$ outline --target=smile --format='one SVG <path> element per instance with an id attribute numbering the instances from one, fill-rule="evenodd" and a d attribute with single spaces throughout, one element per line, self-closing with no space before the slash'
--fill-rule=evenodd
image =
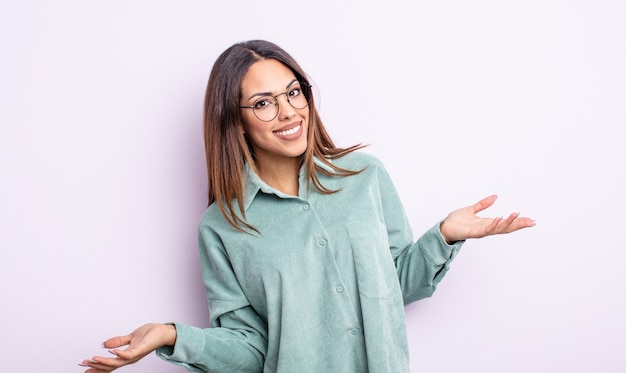
<path id="1" fill-rule="evenodd" d="M 300 130 L 301 126 L 300 124 L 290 129 L 281 131 L 274 131 L 275 134 L 282 136 L 286 136 L 294 134 Z"/>

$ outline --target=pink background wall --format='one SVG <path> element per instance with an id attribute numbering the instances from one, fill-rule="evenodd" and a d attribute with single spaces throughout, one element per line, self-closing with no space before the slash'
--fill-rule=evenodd
<path id="1" fill-rule="evenodd" d="M 487 215 L 495 216 L 520 209 L 539 223 L 533 230 L 467 243 L 434 297 L 406 308 L 413 372 L 623 372 L 626 329 L 624 222 L 626 98 L 626 5 L 620 1 L 386 1 L 319 1 L 307 6 L 290 3 L 182 1 L 15 1 L 0 2 L 0 298 L 3 323 L 0 341 L 3 372 L 80 372 L 77 362 L 100 352 L 99 344 L 109 336 L 126 333 L 146 322 L 178 321 L 206 327 L 208 315 L 197 262 L 196 223 L 206 204 L 201 131 L 201 107 L 204 87 L 214 58 L 233 42 L 259 37 L 275 41 L 293 54 L 312 77 L 321 102 L 321 114 L 338 144 L 371 143 L 369 151 L 382 158 L 395 180 L 417 235 L 451 211 L 495 192 L 502 197 Z M 184 372 L 151 356 L 123 372 Z"/>

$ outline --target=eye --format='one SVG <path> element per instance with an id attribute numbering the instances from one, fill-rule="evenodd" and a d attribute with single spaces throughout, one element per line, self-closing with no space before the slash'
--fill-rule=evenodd
<path id="1" fill-rule="evenodd" d="M 261 110 L 269 107 L 274 104 L 273 100 L 272 99 L 268 97 L 264 97 L 255 102 L 253 106 L 254 106 L 254 109 L 259 110 Z"/>
<path id="2" fill-rule="evenodd" d="M 291 97 L 295 97 L 299 96 L 302 92 L 301 87 L 299 86 L 293 88 L 288 91 L 288 96 Z"/>

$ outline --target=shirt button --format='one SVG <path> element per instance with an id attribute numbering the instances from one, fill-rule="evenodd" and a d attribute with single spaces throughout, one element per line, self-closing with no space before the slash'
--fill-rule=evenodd
<path id="1" fill-rule="evenodd" d="M 351 332 L 352 335 L 357 335 L 358 333 L 358 329 L 354 328 L 356 329 L 352 329 Z"/>
<path id="2" fill-rule="evenodd" d="M 336 291 L 340 293 L 342 293 L 344 291 L 344 287 L 340 285 L 336 287 Z"/>
<path id="3" fill-rule="evenodd" d="M 325 239 L 321 239 L 319 242 L 320 247 L 321 246 L 325 246 L 326 245 L 326 241 Z"/>
<path id="4" fill-rule="evenodd" d="M 309 205 L 308 204 L 304 204 L 303 206 L 303 210 L 305 210 L 305 211 L 309 209 Z"/>

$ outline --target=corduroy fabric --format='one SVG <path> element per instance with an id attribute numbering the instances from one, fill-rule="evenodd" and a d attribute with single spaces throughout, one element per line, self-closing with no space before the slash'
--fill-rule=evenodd
<path id="1" fill-rule="evenodd" d="M 164 359 L 198 372 L 281 372 L 343 372 L 399 373 L 410 372 L 405 322 L 404 305 L 431 295 L 463 243 L 447 244 L 441 235 L 438 223 L 415 241 L 398 195 L 388 174 L 378 159 L 364 152 L 354 152 L 333 161 L 340 167 L 355 170 L 365 169 L 361 174 L 345 177 L 319 176 L 324 185 L 340 192 L 326 196 L 312 188 L 307 193 L 304 169 L 300 173 L 300 196 L 288 196 L 266 185 L 248 167 L 244 204 L 248 222 L 257 228 L 261 234 L 242 234 L 228 224 L 215 204 L 208 207 L 199 224 L 199 240 L 201 264 L 209 307 L 211 327 L 206 329 L 177 324 L 177 341 L 175 347 L 158 349 L 157 354 Z"/>

